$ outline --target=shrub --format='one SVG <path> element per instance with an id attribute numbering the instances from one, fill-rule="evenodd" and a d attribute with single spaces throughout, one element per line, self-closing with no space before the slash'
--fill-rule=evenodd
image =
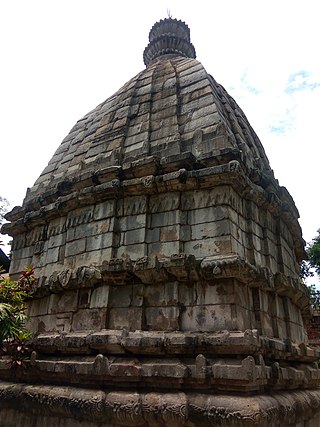
<path id="1" fill-rule="evenodd" d="M 27 344 L 31 337 L 30 333 L 27 329 L 25 325 L 29 317 L 25 314 L 26 305 L 26 301 L 32 297 L 33 287 L 35 281 L 33 267 L 23 269 L 21 276 L 17 281 L 13 281 L 9 278 L 0 277 L 0 343 L 1 353 L 9 356 L 8 362 L 13 366 L 22 366 L 24 358 L 28 356 L 29 352 Z"/>

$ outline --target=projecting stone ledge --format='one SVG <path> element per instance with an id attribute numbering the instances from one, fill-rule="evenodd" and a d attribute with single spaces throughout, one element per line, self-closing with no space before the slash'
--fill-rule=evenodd
<path id="1" fill-rule="evenodd" d="M 292 298 L 303 311 L 306 318 L 310 315 L 309 304 L 309 298 L 307 290 L 300 280 L 288 277 L 282 273 L 272 275 L 266 268 L 256 267 L 238 256 L 231 255 L 222 257 L 216 256 L 206 257 L 198 260 L 192 255 L 181 253 L 172 255 L 166 259 L 146 256 L 133 261 L 129 256 L 125 259 L 121 258 L 113 258 L 109 260 L 104 260 L 101 266 L 80 266 L 74 269 L 67 269 L 56 271 L 49 277 L 43 277 L 41 281 L 37 281 L 37 286 L 34 296 L 36 298 L 51 294 L 85 287 L 90 288 L 99 286 L 103 283 L 122 285 L 139 282 L 145 284 L 164 283 L 172 279 L 184 282 L 202 279 L 212 281 L 223 278 L 235 278 L 251 287 L 259 287 L 268 291 L 273 290 L 280 295 L 286 295 Z"/>
<path id="2" fill-rule="evenodd" d="M 129 357 L 106 356 L 99 354 L 95 356 L 70 357 L 62 359 L 54 356 L 50 358 L 41 355 L 37 360 L 37 354 L 33 351 L 30 362 L 26 362 L 26 371 L 17 371 L 13 374 L 8 365 L 8 361 L 4 359 L 0 361 L 0 376 L 2 380 L 12 380 L 13 375 L 16 382 L 41 383 L 45 378 L 45 384 L 58 385 L 67 383 L 71 386 L 94 387 L 116 387 L 128 390 L 166 391 L 169 383 L 173 390 L 201 392 L 214 389 L 216 393 L 250 393 L 254 392 L 261 393 L 277 390 L 284 390 L 309 389 L 316 388 L 320 378 L 319 369 L 315 366 L 300 363 L 295 366 L 276 362 L 270 366 L 266 365 L 263 356 L 248 356 L 236 359 L 207 357 L 202 354 L 185 359 L 177 357 L 158 358 L 154 357 Z"/>
<path id="3" fill-rule="evenodd" d="M 45 425 L 49 427 L 121 427 L 172 427 L 207 427 L 211 426 L 260 427 L 300 426 L 309 427 L 318 427 L 320 423 L 320 390 L 314 390 L 276 393 L 272 395 L 244 396 L 199 394 L 191 393 L 166 393 L 148 392 L 142 393 L 122 391 L 105 391 L 68 387 L 40 386 L 0 382 L 0 412 L 1 426 L 30 427 L 36 425 Z"/>

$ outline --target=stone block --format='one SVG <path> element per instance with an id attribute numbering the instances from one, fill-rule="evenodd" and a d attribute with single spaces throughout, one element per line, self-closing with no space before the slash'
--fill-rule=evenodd
<path id="1" fill-rule="evenodd" d="M 94 211 L 93 216 L 95 220 L 100 220 L 106 218 L 112 217 L 115 213 L 116 201 L 114 200 L 108 200 L 98 204 L 94 207 Z"/>
<path id="2" fill-rule="evenodd" d="M 146 327 L 148 330 L 163 331 L 172 331 L 179 330 L 179 325 L 180 307 L 148 307 L 145 309 Z"/>
<path id="3" fill-rule="evenodd" d="M 79 290 L 78 303 L 78 308 L 87 308 L 89 307 L 91 292 L 92 292 L 91 289 L 87 288 L 83 289 L 81 289 Z"/>
<path id="4" fill-rule="evenodd" d="M 127 136 L 130 137 L 136 135 L 137 135 L 142 131 L 146 131 L 148 127 L 148 122 L 146 121 L 144 122 L 142 122 L 131 124 L 130 125 L 127 132 Z M 145 115 L 146 117 L 149 115 Z"/>
<path id="5" fill-rule="evenodd" d="M 67 229 L 66 234 L 66 241 L 69 242 L 74 240 L 75 238 L 75 227 L 74 227 Z"/>
<path id="6" fill-rule="evenodd" d="M 208 256 L 213 256 L 215 255 L 220 256 L 227 255 L 233 253 L 232 248 L 232 238 L 229 236 L 220 236 L 222 237 L 211 238 L 199 240 L 195 240 L 188 242 L 184 242 L 184 251 L 185 253 L 194 255 L 197 258 L 202 258 Z"/>
<path id="7" fill-rule="evenodd" d="M 245 284 L 235 282 L 237 283 L 234 283 L 234 291 L 235 304 L 244 308 L 249 308 L 250 306 L 250 288 Z M 221 288 L 224 289 L 224 285 L 222 285 Z"/>
<path id="8" fill-rule="evenodd" d="M 78 302 L 78 291 L 66 291 L 62 294 L 54 294 L 50 295 L 50 300 L 48 309 L 48 313 L 51 314 L 69 312 L 73 312 L 77 310 Z"/>
<path id="9" fill-rule="evenodd" d="M 229 220 L 222 220 L 215 222 L 207 223 L 195 224 L 191 226 L 191 232 L 192 240 L 199 240 L 222 236 L 229 235 L 231 231 L 230 228 L 230 224 Z"/>
<path id="10" fill-rule="evenodd" d="M 257 235 L 252 234 L 252 240 L 253 246 L 256 251 L 262 253 L 263 251 L 264 245 L 263 240 L 256 236 Z"/>
<path id="11" fill-rule="evenodd" d="M 204 96 L 201 98 L 193 100 L 187 103 L 183 103 L 181 107 L 181 114 L 183 114 L 191 112 L 198 108 L 202 108 L 212 104 L 212 95 L 210 94 L 205 96 Z"/>
<path id="12" fill-rule="evenodd" d="M 158 100 L 154 101 L 152 104 L 152 113 L 154 113 L 170 107 L 177 104 L 177 99 L 176 95 L 171 95 L 171 96 Z"/>
<path id="13" fill-rule="evenodd" d="M 100 221 L 95 221 L 94 223 L 96 227 L 95 231 L 95 235 L 97 235 L 107 233 L 113 230 L 114 228 L 115 219 L 113 218 L 107 218 L 109 219 L 98 220 Z"/>
<path id="14" fill-rule="evenodd" d="M 269 261 L 269 267 L 271 271 L 271 273 L 275 274 L 276 273 L 280 270 L 279 269 L 278 263 L 274 257 L 269 255 L 268 259 Z M 276 255 L 276 252 L 272 252 L 275 253 Z"/>
<path id="15" fill-rule="evenodd" d="M 100 266 L 104 260 L 108 260 L 112 258 L 113 258 L 113 249 L 114 248 L 110 247 L 108 248 L 104 248 L 100 250 L 87 251 L 74 257 L 70 258 L 70 259 L 74 259 L 73 267 L 87 265 L 92 266 Z M 66 266 L 69 259 L 67 258 L 64 263 Z"/>
<path id="16" fill-rule="evenodd" d="M 79 239 L 90 236 L 93 236 L 97 234 L 97 224 L 94 222 L 90 222 L 92 223 L 82 224 L 77 226 L 74 230 L 74 239 Z"/>
<path id="17" fill-rule="evenodd" d="M 240 307 L 247 308 L 249 307 L 249 301 L 248 288 L 244 285 L 235 284 L 231 278 L 230 280 L 216 280 L 212 283 L 200 282 L 190 284 L 186 283 L 180 283 L 178 288 L 179 296 L 179 303 L 186 306 L 191 305 L 196 305 L 235 304 Z"/>
<path id="18" fill-rule="evenodd" d="M 76 209 L 70 212 L 67 217 L 66 226 L 68 228 L 74 227 L 78 225 L 87 223 L 91 221 L 93 217 L 94 206 L 89 206 L 91 207 L 85 207 Z"/>
<path id="19" fill-rule="evenodd" d="M 22 247 L 24 248 L 16 249 L 15 249 L 12 255 L 11 263 L 15 262 L 18 260 L 27 256 L 31 256 L 33 255 L 28 252 L 30 249 L 31 248 Z"/>
<path id="20" fill-rule="evenodd" d="M 127 152 L 132 151 L 132 149 L 138 148 L 142 148 L 144 144 L 144 142 L 148 140 L 149 134 L 148 136 L 148 131 L 146 131 L 131 136 L 127 136 L 124 142 L 124 146 L 126 147 L 123 152 Z M 131 149 L 130 147 L 131 145 Z"/>
<path id="21" fill-rule="evenodd" d="M 46 255 L 46 262 L 47 264 L 51 263 L 55 263 L 58 262 L 59 258 L 59 247 L 55 247 L 51 249 L 49 249 L 47 250 Z"/>
<path id="22" fill-rule="evenodd" d="M 260 314 L 261 324 L 262 334 L 267 336 L 270 337 L 274 336 L 273 325 L 272 318 L 270 314 L 266 312 L 261 311 Z"/>
<path id="23" fill-rule="evenodd" d="M 179 283 L 178 289 L 178 293 L 179 303 L 183 306 L 190 306 L 195 305 L 197 296 L 195 290 L 196 284 L 188 281 L 186 282 Z"/>
<path id="24" fill-rule="evenodd" d="M 289 322 L 290 336 L 291 340 L 295 343 L 299 344 L 303 342 L 305 342 L 305 333 L 304 328 L 301 327 L 301 325 L 299 325 L 293 322 Z"/>
<path id="25" fill-rule="evenodd" d="M 34 299 L 28 302 L 28 314 L 29 316 L 44 315 L 50 313 L 49 306 L 49 296 L 38 299 Z"/>
<path id="26" fill-rule="evenodd" d="M 191 84 L 181 89 L 181 93 L 180 91 L 181 96 L 183 96 L 187 94 L 191 94 L 189 95 L 195 94 L 192 96 L 196 96 L 197 92 L 201 89 L 206 88 L 208 85 L 209 87 L 209 81 L 206 79 L 202 79 L 202 80 L 193 84 Z"/>
<path id="27" fill-rule="evenodd" d="M 86 251 L 93 251 L 105 248 L 111 247 L 112 245 L 113 233 L 103 233 L 105 234 L 101 234 L 92 236 L 86 238 Z"/>
<path id="28" fill-rule="evenodd" d="M 276 321 L 277 321 L 278 333 L 280 339 L 286 339 L 288 338 L 288 334 L 287 329 L 286 322 L 282 319 L 277 318 Z"/>
<path id="29" fill-rule="evenodd" d="M 66 239 L 66 233 L 60 233 L 62 234 L 55 235 L 50 237 L 48 241 L 48 247 L 49 249 L 57 247 L 62 247 L 60 246 L 65 245 Z"/>
<path id="30" fill-rule="evenodd" d="M 243 244 L 233 237 L 231 237 L 231 242 L 232 250 L 231 248 L 232 253 L 237 254 L 240 258 L 244 259 L 248 259 L 249 257 L 248 251 L 243 245 Z"/>
<path id="31" fill-rule="evenodd" d="M 206 106 L 200 107 L 198 108 L 193 112 L 192 119 L 193 120 L 207 116 L 213 114 L 217 112 L 217 108 L 216 107 L 213 103 Z"/>
<path id="32" fill-rule="evenodd" d="M 160 241 L 163 242 L 170 241 L 174 241 L 179 239 L 179 233 L 180 229 L 179 225 L 175 225 L 173 226 L 161 227 L 160 230 Z"/>
<path id="33" fill-rule="evenodd" d="M 182 242 L 186 242 L 191 240 L 191 227 L 187 225 L 180 225 L 180 241 Z"/>
<path id="34" fill-rule="evenodd" d="M 65 256 L 68 257 L 72 256 L 85 252 L 86 246 L 86 239 L 84 238 L 67 243 L 66 245 L 66 249 Z"/>
<path id="35" fill-rule="evenodd" d="M 160 239 L 160 229 L 158 226 L 157 228 L 147 229 L 146 231 L 146 235 L 145 239 L 146 243 L 158 242 Z"/>
<path id="36" fill-rule="evenodd" d="M 108 306 L 109 294 L 109 286 L 107 285 L 103 285 L 96 288 L 91 292 L 90 303 L 90 308 L 101 308 L 106 307 Z"/>
<path id="37" fill-rule="evenodd" d="M 108 328 L 117 330 L 122 329 L 126 329 L 129 331 L 142 330 L 142 307 L 130 307 L 128 308 L 111 308 L 108 313 Z"/>
<path id="38" fill-rule="evenodd" d="M 106 320 L 106 309 L 98 308 L 100 309 L 81 309 L 74 313 L 72 323 L 72 331 L 92 330 L 97 331 L 105 328 Z"/>
<path id="39" fill-rule="evenodd" d="M 133 230 L 143 228 L 146 226 L 146 215 L 144 214 L 141 214 L 137 215 L 130 215 L 119 219 L 120 229 L 123 231 L 129 230 Z"/>
<path id="40" fill-rule="evenodd" d="M 131 306 L 137 307 L 141 307 L 144 303 L 144 285 L 142 284 L 133 284 L 132 287 L 132 295 Z"/>
<path id="41" fill-rule="evenodd" d="M 128 284 L 129 285 L 120 285 L 110 286 L 109 293 L 109 307 L 122 307 L 122 308 L 131 306 L 130 305 L 132 300 L 132 285 Z"/>
<path id="42" fill-rule="evenodd" d="M 187 212 L 188 216 L 188 224 L 194 225 L 195 224 L 210 223 L 215 221 L 219 221 L 224 219 L 228 219 L 229 215 L 229 208 L 225 206 L 212 206 L 204 208 L 198 209 L 194 209 Z"/>
<path id="43" fill-rule="evenodd" d="M 247 221 L 242 215 L 237 213 L 232 209 L 229 206 L 229 213 L 233 212 L 231 217 L 230 218 L 237 228 L 238 227 L 243 233 L 247 228 Z"/>
<path id="44" fill-rule="evenodd" d="M 144 242 L 145 238 L 145 228 L 140 228 L 138 229 L 132 230 L 124 232 L 122 234 L 123 243 L 125 246 L 134 244 L 138 244 Z"/>
<path id="45" fill-rule="evenodd" d="M 180 223 L 180 211 L 176 210 L 173 211 L 156 213 L 151 215 L 151 221 L 150 228 L 169 226 Z"/>
<path id="46" fill-rule="evenodd" d="M 123 202 L 123 211 L 122 215 L 125 216 L 132 216 L 136 215 L 145 214 L 146 213 L 147 205 L 147 200 L 145 196 L 140 196 L 136 197 L 129 197 L 124 199 Z"/>
<path id="47" fill-rule="evenodd" d="M 145 146 L 146 145 L 144 140 L 143 139 L 138 143 L 134 143 L 123 149 L 124 157 L 124 161 L 126 161 L 132 158 L 133 157 L 139 157 L 143 155 L 144 154 Z M 130 138 L 130 142 L 134 140 L 138 139 L 138 136 L 135 136 Z"/>
<path id="48" fill-rule="evenodd" d="M 231 304 L 235 304 L 235 295 L 234 286 L 232 280 L 228 281 L 222 281 L 217 283 L 209 284 L 205 282 L 200 282 L 196 283 L 195 288 L 196 299 L 195 300 L 195 305 L 200 305 Z"/>
<path id="49" fill-rule="evenodd" d="M 269 307 L 269 300 L 268 295 L 265 291 L 261 290 L 259 290 L 260 307 L 261 311 L 267 312 L 270 310 L 271 312 L 271 307 Z"/>
<path id="50" fill-rule="evenodd" d="M 157 307 L 170 306 L 174 306 L 178 304 L 178 299 L 179 295 L 178 293 L 179 287 L 179 283 L 175 281 L 176 282 L 168 282 L 161 284 L 146 285 L 144 291 L 144 295 L 145 305 L 148 307 Z"/>
<path id="51" fill-rule="evenodd" d="M 144 243 L 139 244 L 123 245 L 118 248 L 117 249 L 117 257 L 119 258 L 123 258 L 130 257 L 132 261 L 133 260 L 136 260 L 143 257 L 147 255 L 147 245 Z"/>
<path id="52" fill-rule="evenodd" d="M 283 298 L 277 295 L 275 295 L 275 310 L 276 316 L 280 319 L 285 319 L 285 314 L 284 303 Z"/>
<path id="53" fill-rule="evenodd" d="M 203 306 L 199 306 L 183 307 L 181 317 L 181 329 L 184 331 L 190 331 L 209 332 L 228 330 L 244 330 L 250 328 L 249 311 L 240 307 L 232 305 L 205 305 Z"/>
<path id="54" fill-rule="evenodd" d="M 32 326 L 31 331 L 38 334 L 47 332 L 60 331 L 64 331 L 69 332 L 71 325 L 71 317 L 70 313 L 66 313 L 63 317 L 57 317 L 57 315 L 50 315 L 38 316 L 31 318 Z"/>
<path id="55" fill-rule="evenodd" d="M 171 193 L 152 195 L 149 200 L 149 211 L 151 214 L 169 211 L 173 211 L 178 209 L 180 205 L 180 193 L 178 192 L 169 192 Z M 164 225 L 162 221 L 159 225 Z"/>
<path id="56" fill-rule="evenodd" d="M 148 256 L 154 257 L 155 256 L 159 257 L 166 258 L 170 257 L 172 254 L 176 254 L 181 252 L 180 247 L 180 243 L 179 241 L 175 241 L 173 242 L 163 242 L 151 243 L 147 245 L 148 247 Z"/>
<path id="57" fill-rule="evenodd" d="M 158 143 L 160 139 L 175 137 L 178 132 L 178 127 L 176 122 L 175 124 L 168 126 L 162 126 L 157 130 L 152 131 L 150 135 L 151 146 L 158 148 Z M 155 141 L 155 143 L 152 142 Z"/>

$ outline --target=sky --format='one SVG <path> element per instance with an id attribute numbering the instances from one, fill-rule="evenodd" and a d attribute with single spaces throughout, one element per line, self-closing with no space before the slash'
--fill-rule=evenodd
<path id="1" fill-rule="evenodd" d="M 0 77 L 1 169 L 0 196 L 7 198 L 13 206 L 22 204 L 27 187 L 31 187 L 73 125 L 89 111 L 106 99 L 144 68 L 142 53 L 148 42 L 148 33 L 155 22 L 170 15 L 187 23 L 191 32 L 191 41 L 195 47 L 198 59 L 206 69 L 237 101 L 261 140 L 279 183 L 287 188 L 293 197 L 300 213 L 300 221 L 305 241 L 310 242 L 320 228 L 319 175 L 320 141 L 319 117 L 320 87 L 320 60 L 319 49 L 320 31 L 317 0 L 219 0 L 114 1 L 100 0 L 0 0 L 1 73 Z"/>

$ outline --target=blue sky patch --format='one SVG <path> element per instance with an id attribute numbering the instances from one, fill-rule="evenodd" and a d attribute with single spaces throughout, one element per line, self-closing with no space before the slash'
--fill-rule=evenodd
<path id="1" fill-rule="evenodd" d="M 261 90 L 252 85 L 248 82 L 248 70 L 245 70 L 241 77 L 240 76 L 240 80 L 245 90 L 246 90 L 250 93 L 257 95 L 261 93 Z"/>
<path id="2" fill-rule="evenodd" d="M 285 89 L 285 93 L 290 94 L 294 93 L 298 91 L 309 90 L 313 90 L 320 86 L 320 82 L 318 82 L 314 81 L 310 72 L 303 70 L 300 71 L 292 74 L 288 78 Z"/>

